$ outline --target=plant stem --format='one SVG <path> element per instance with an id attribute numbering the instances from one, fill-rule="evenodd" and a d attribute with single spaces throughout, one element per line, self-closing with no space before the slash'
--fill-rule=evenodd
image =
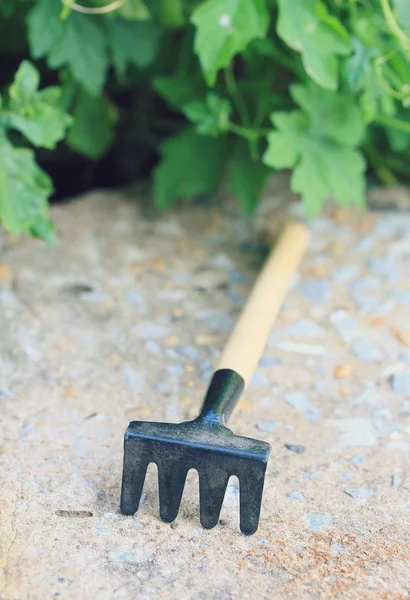
<path id="1" fill-rule="evenodd" d="M 389 28 L 391 32 L 399 41 L 402 46 L 407 53 L 410 49 L 410 40 L 398 24 L 390 5 L 389 0 L 380 0 L 380 4 L 386 21 Z"/>
<path id="2" fill-rule="evenodd" d="M 394 128 L 410 134 L 410 122 L 399 119 L 398 118 L 380 114 L 375 117 L 374 121 L 379 124 L 385 126 Z"/>
<path id="3" fill-rule="evenodd" d="M 246 105 L 238 88 L 235 78 L 233 70 L 232 63 L 224 70 L 225 81 L 226 87 L 236 106 L 240 115 L 241 120 L 242 124 L 246 126 L 251 127 L 251 122 L 249 113 Z"/>

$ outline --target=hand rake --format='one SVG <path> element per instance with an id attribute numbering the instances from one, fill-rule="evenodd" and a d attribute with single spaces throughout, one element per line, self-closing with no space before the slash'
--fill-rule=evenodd
<path id="1" fill-rule="evenodd" d="M 200 520 L 203 527 L 212 529 L 218 522 L 229 477 L 233 475 L 238 477 L 240 488 L 240 528 L 243 534 L 251 535 L 258 529 L 266 466 L 271 446 L 266 442 L 236 435 L 226 427 L 226 423 L 251 377 L 263 352 L 269 333 L 278 313 L 293 276 L 307 246 L 309 235 L 307 228 L 301 223 L 292 222 L 286 226 L 276 246 L 272 251 L 259 275 L 250 295 L 222 355 L 217 369 L 212 378 L 198 417 L 192 421 L 175 424 L 135 421 L 131 422 L 125 434 L 124 447 L 124 460 L 121 501 L 121 511 L 128 515 L 134 514 L 138 509 L 148 464 L 154 461 L 158 468 L 160 512 L 161 520 L 172 522 L 177 516 L 186 479 L 189 469 L 197 469 L 199 476 Z"/>

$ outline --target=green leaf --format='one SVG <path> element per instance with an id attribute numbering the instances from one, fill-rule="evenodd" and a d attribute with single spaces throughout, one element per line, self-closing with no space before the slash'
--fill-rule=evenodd
<path id="1" fill-rule="evenodd" d="M 144 21 L 150 19 L 150 13 L 145 3 L 141 0 L 127 0 L 118 10 L 118 14 L 123 18 L 127 20 L 136 21 Z"/>
<path id="2" fill-rule="evenodd" d="M 90 16 L 72 12 L 69 17 L 63 23 L 63 29 L 48 53 L 48 65 L 53 69 L 68 65 L 74 80 L 80 84 L 92 95 L 98 95 L 105 83 L 108 66 L 108 57 L 106 49 L 106 39 L 105 34 L 98 22 Z"/>
<path id="3" fill-rule="evenodd" d="M 185 104 L 182 108 L 184 113 L 189 120 L 196 124 L 195 130 L 200 134 L 215 137 L 228 131 L 230 123 L 229 118 L 232 111 L 232 105 L 228 100 L 220 98 L 217 94 L 211 92 L 207 94 L 205 102 L 195 101 Z"/>
<path id="4" fill-rule="evenodd" d="M 97 159 L 104 155 L 111 144 L 114 136 L 114 127 L 116 119 L 112 108 L 105 98 L 97 96 L 91 96 L 84 90 L 80 90 L 75 106 L 73 114 L 74 118 L 74 124 L 69 131 L 67 137 L 67 144 L 73 149 L 90 159 Z"/>
<path id="5" fill-rule="evenodd" d="M 164 76 L 159 76 L 153 79 L 153 84 L 154 88 L 166 101 L 172 108 L 180 109 L 185 104 L 193 100 L 204 96 L 206 89 L 202 79 L 186 72 L 181 70 L 172 75 Z"/>
<path id="6" fill-rule="evenodd" d="M 162 158 L 154 173 L 154 192 L 156 205 L 159 209 L 163 210 L 171 206 L 177 199 L 190 200 L 196 196 L 214 190 L 219 183 L 224 171 L 227 154 L 227 141 L 226 137 L 213 138 L 200 136 L 193 129 L 189 128 L 166 140 L 161 144 L 161 152 Z"/>
<path id="7" fill-rule="evenodd" d="M 353 97 L 340 93 L 335 93 L 328 90 L 325 90 L 314 84 L 310 84 L 307 86 L 297 85 L 291 86 L 291 95 L 297 104 L 310 119 L 310 127 L 315 136 L 325 136 L 335 141 L 351 147 L 357 145 L 361 140 L 364 134 L 364 123 L 360 109 L 355 103 Z"/>
<path id="8" fill-rule="evenodd" d="M 32 144 L 50 149 L 54 148 L 57 142 L 64 138 L 66 129 L 71 122 L 71 117 L 64 112 L 60 104 L 61 88 L 51 87 L 38 91 L 39 81 L 39 74 L 36 68 L 27 61 L 22 61 L 9 90 L 9 101 L 4 122 L 6 126 L 20 131 Z"/>
<path id="9" fill-rule="evenodd" d="M 345 78 L 351 90 L 356 91 L 363 90 L 366 86 L 368 79 L 372 72 L 373 68 L 372 59 L 376 57 L 377 53 L 375 48 L 365 46 L 356 38 L 352 38 L 353 53 L 344 63 L 344 72 Z"/>
<path id="10" fill-rule="evenodd" d="M 109 27 L 110 39 L 113 55 L 113 62 L 118 75 L 121 77 L 125 75 L 128 64 L 133 64 L 141 69 L 150 65 L 155 59 L 158 52 L 161 33 L 161 29 L 150 22 L 135 22 L 122 20 L 117 18 L 109 22 Z"/>
<path id="11" fill-rule="evenodd" d="M 341 24 L 327 14 L 323 4 L 314 0 L 278 0 L 279 8 L 279 15 L 277 27 L 278 34 L 289 47 L 301 53 L 304 67 L 308 75 L 321 86 L 333 90 L 337 89 L 338 81 L 338 56 L 350 54 L 351 46 L 348 33 Z"/>
<path id="12" fill-rule="evenodd" d="M 182 26 L 185 22 L 183 4 L 183 0 L 162 0 L 157 3 L 156 12 L 157 13 L 159 22 L 164 26 L 168 28 L 177 28 Z"/>
<path id="13" fill-rule="evenodd" d="M 240 141 L 236 146 L 232 156 L 228 164 L 228 172 L 231 186 L 233 193 L 239 200 L 245 212 L 250 215 L 254 212 L 268 176 L 272 171 L 262 163 L 253 161 L 250 157 L 248 147 L 244 142 Z"/>
<path id="14" fill-rule="evenodd" d="M 52 48 L 56 42 L 61 37 L 63 30 L 63 26 L 60 20 L 61 4 L 55 0 L 37 0 L 34 6 L 29 13 L 27 17 L 28 37 L 30 52 L 33 58 L 37 58 L 44 57 Z"/>
<path id="15" fill-rule="evenodd" d="M 269 14 L 266 7 L 265 0 L 206 0 L 193 13 L 191 19 L 197 30 L 195 38 L 194 48 L 199 57 L 203 72 L 207 83 L 212 87 L 215 83 L 217 74 L 220 69 L 228 66 L 235 55 L 245 49 L 251 40 L 265 37 L 269 26 Z"/>
<path id="16" fill-rule="evenodd" d="M 307 118 L 299 111 L 293 111 L 289 112 L 276 112 L 272 114 L 272 121 L 278 130 L 269 133 L 267 137 L 268 147 L 263 157 L 264 163 L 277 169 L 292 168 L 297 161 L 299 154 L 299 146 L 302 132 L 307 130 Z"/>
<path id="17" fill-rule="evenodd" d="M 325 200 L 330 197 L 335 198 L 339 204 L 346 206 L 354 204 L 360 206 L 364 205 L 365 182 L 364 173 L 366 165 L 363 157 L 359 151 L 341 146 L 329 140 L 304 139 L 301 149 L 301 158 L 292 176 L 292 190 L 302 195 L 308 217 L 312 217 L 318 214 Z"/>
<path id="18" fill-rule="evenodd" d="M 48 205 L 47 200 L 53 191 L 51 179 L 36 164 L 33 151 L 29 149 L 16 148 L 9 142 L 5 136 L 0 136 L 0 219 L 7 230 L 15 234 L 26 232 L 50 242 L 54 240 L 54 229 L 53 224 L 48 215 Z"/>
<path id="19" fill-rule="evenodd" d="M 324 90 L 313 84 L 306 87 L 292 86 L 291 94 L 302 110 L 285 113 L 281 112 L 273 113 L 271 117 L 276 129 L 267 135 L 268 147 L 263 158 L 266 165 L 276 168 L 294 168 L 292 179 L 292 190 L 301 193 L 308 217 L 316 215 L 327 198 L 332 197 L 345 206 L 351 204 L 364 205 L 365 182 L 364 173 L 366 164 L 361 153 L 356 149 L 363 135 L 364 127 L 359 109 L 355 105 L 355 98 Z"/>

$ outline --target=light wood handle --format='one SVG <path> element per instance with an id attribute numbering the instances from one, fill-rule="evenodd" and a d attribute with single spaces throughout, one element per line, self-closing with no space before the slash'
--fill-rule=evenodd
<path id="1" fill-rule="evenodd" d="M 253 373 L 264 350 L 269 334 L 278 314 L 288 289 L 308 244 L 310 236 L 307 226 L 298 222 L 290 222 L 285 227 L 276 245 L 272 250 L 257 279 L 220 359 L 217 369 L 232 369 L 241 375 L 245 382 L 246 387 Z"/>

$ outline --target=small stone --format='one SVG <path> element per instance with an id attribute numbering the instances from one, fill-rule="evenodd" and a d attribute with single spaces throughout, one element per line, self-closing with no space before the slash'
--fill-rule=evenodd
<path id="1" fill-rule="evenodd" d="M 316 479 L 321 476 L 324 472 L 325 471 L 317 471 L 312 472 L 308 473 L 305 473 L 302 478 L 304 480 L 312 480 Z"/>
<path id="2" fill-rule="evenodd" d="M 395 393 L 401 396 L 406 396 L 410 395 L 410 371 L 402 371 L 393 375 L 391 379 L 391 384 L 393 389 Z"/>
<path id="3" fill-rule="evenodd" d="M 278 426 L 278 422 L 276 421 L 265 421 L 256 424 L 256 428 L 261 431 L 264 432 L 269 432 L 276 428 Z"/>
<path id="4" fill-rule="evenodd" d="M 319 531 L 323 528 L 331 524 L 334 519 L 331 515 L 326 513 L 322 514 L 314 514 L 310 513 L 306 515 L 309 525 L 308 526 L 310 530 L 315 531 Z"/>
<path id="5" fill-rule="evenodd" d="M 263 387 L 269 385 L 269 381 L 268 380 L 263 373 L 259 372 L 260 371 L 255 371 L 249 383 L 249 387 Z"/>
<path id="6" fill-rule="evenodd" d="M 169 336 L 164 339 L 164 344 L 167 346 L 174 346 L 179 343 L 179 338 L 176 336 Z"/>
<path id="7" fill-rule="evenodd" d="M 300 337 L 320 337 L 324 335 L 324 331 L 313 321 L 309 319 L 305 318 L 299 320 L 294 323 L 287 325 L 284 330 L 285 334 L 289 336 Z"/>
<path id="8" fill-rule="evenodd" d="M 353 350 L 354 354 L 361 360 L 365 362 L 381 362 L 383 358 L 381 351 L 369 340 L 361 340 L 354 345 Z"/>
<path id="9" fill-rule="evenodd" d="M 357 454 L 350 459 L 350 462 L 353 464 L 361 464 L 363 463 L 365 459 L 365 455 L 363 454 Z"/>
<path id="10" fill-rule="evenodd" d="M 158 339 L 166 337 L 169 333 L 167 329 L 155 323 L 150 323 L 141 323 L 135 326 L 134 326 L 133 330 L 140 339 L 145 340 L 154 339 Z"/>
<path id="11" fill-rule="evenodd" d="M 352 369 L 351 365 L 347 364 L 343 365 L 340 365 L 335 368 L 334 372 L 334 376 L 339 379 L 344 378 L 349 376 L 352 370 Z"/>
<path id="12" fill-rule="evenodd" d="M 286 444 L 285 442 L 284 447 L 290 451 L 294 452 L 297 454 L 303 454 L 306 450 L 306 448 L 305 447 L 301 445 L 291 444 Z"/>
<path id="13" fill-rule="evenodd" d="M 346 488 L 345 493 L 355 499 L 366 499 L 371 497 L 375 495 L 375 491 L 371 489 L 361 488 Z"/>
<path id="14" fill-rule="evenodd" d="M 301 492 L 297 491 L 294 491 L 288 494 L 288 496 L 289 498 L 297 500 L 303 502 L 307 501 L 306 500 L 304 496 Z"/>
<path id="15" fill-rule="evenodd" d="M 329 319 L 331 323 L 343 341 L 347 343 L 354 339 L 359 334 L 357 321 L 344 309 L 337 309 L 331 313 Z"/>
<path id="16" fill-rule="evenodd" d="M 354 405 L 377 405 L 380 401 L 381 397 L 379 392 L 375 388 L 373 382 L 364 382 L 365 390 L 351 402 Z"/>
<path id="17" fill-rule="evenodd" d="M 338 282 L 345 283 L 349 282 L 351 280 L 359 274 L 360 270 L 359 266 L 354 264 L 347 264 L 349 265 L 344 265 L 334 271 L 333 275 L 333 279 Z"/>
<path id="18" fill-rule="evenodd" d="M 299 288 L 302 294 L 306 297 L 309 302 L 316 303 L 322 303 L 326 302 L 330 300 L 332 296 L 330 283 L 326 281 L 321 281 L 313 280 L 299 284 Z"/>
<path id="19" fill-rule="evenodd" d="M 391 484 L 394 489 L 396 489 L 401 486 L 402 481 L 401 477 L 395 474 L 395 475 L 392 476 L 392 482 Z"/>
<path id="20" fill-rule="evenodd" d="M 161 354 L 161 349 L 157 342 L 151 341 L 146 341 L 144 345 L 145 348 L 149 353 L 154 354 L 156 355 Z"/>
<path id="21" fill-rule="evenodd" d="M 179 356 L 183 357 L 181 358 L 186 358 L 192 361 L 196 361 L 200 359 L 202 355 L 200 351 L 196 347 L 188 345 L 186 346 L 179 346 L 175 348 L 175 350 Z"/>
<path id="22" fill-rule="evenodd" d="M 273 347 L 286 352 L 304 355 L 321 356 L 325 355 L 326 351 L 325 347 L 317 345 L 294 342 L 274 342 L 269 341 L 269 347 Z"/>
<path id="23" fill-rule="evenodd" d="M 274 366 L 283 364 L 283 360 L 277 357 L 263 356 L 262 356 L 258 364 L 258 366 L 265 367 L 269 368 Z"/>
<path id="24" fill-rule="evenodd" d="M 129 303 L 138 308 L 143 309 L 146 307 L 146 303 L 144 298 L 135 290 L 131 290 L 126 293 L 125 298 Z"/>
<path id="25" fill-rule="evenodd" d="M 303 411 L 305 415 L 310 422 L 313 422 L 321 418 L 321 413 L 314 405 L 310 403 L 307 396 L 303 392 L 297 391 L 286 394 L 284 397 L 285 402 L 290 405 L 295 409 L 299 411 Z"/>
<path id="26" fill-rule="evenodd" d="M 377 439 L 377 433 L 370 421 L 364 418 L 358 417 L 354 417 L 352 418 L 338 419 L 328 420 L 327 423 L 340 430 L 339 444 L 346 447 L 353 446 L 375 446 L 378 444 Z"/>

